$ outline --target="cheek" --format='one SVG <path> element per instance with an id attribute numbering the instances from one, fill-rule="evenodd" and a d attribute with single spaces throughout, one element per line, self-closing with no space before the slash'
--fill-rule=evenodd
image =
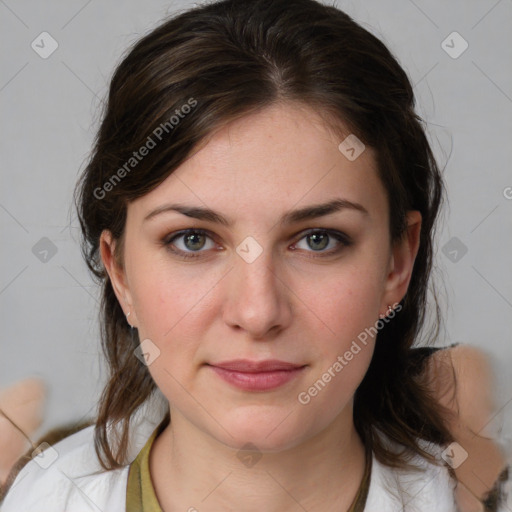
<path id="1" fill-rule="evenodd" d="M 304 282 L 297 294 L 301 297 L 310 326 L 310 330 L 314 328 L 312 323 L 317 324 L 317 334 L 328 342 L 318 345 L 321 350 L 332 355 L 333 351 L 342 351 L 367 328 L 374 325 L 379 316 L 380 300 L 382 291 L 379 286 L 380 280 L 377 272 L 368 267 L 349 266 L 332 273 L 317 282 L 314 287 L 309 283 Z"/>
<path id="2" fill-rule="evenodd" d="M 207 300 L 208 292 L 215 283 L 205 275 L 198 279 L 192 267 L 173 265 L 164 259 L 163 261 L 154 260 L 147 263 L 139 263 L 138 268 L 143 270 L 137 272 L 133 288 L 135 305 L 139 322 L 144 330 L 162 341 L 171 336 L 174 331 L 184 330 L 184 325 L 195 326 L 191 321 L 204 307 L 203 302 Z"/>
<path id="3" fill-rule="evenodd" d="M 173 396 L 173 403 L 178 396 L 178 403 L 185 407 L 187 392 L 184 395 L 182 386 L 190 387 L 196 371 L 197 352 L 201 342 L 201 322 L 199 317 L 202 305 L 201 299 L 205 294 L 204 290 L 191 285 L 190 279 L 168 270 L 161 272 L 156 267 L 140 275 L 135 287 L 136 304 L 139 323 L 139 335 L 141 342 L 147 338 L 157 347 L 158 356 L 148 367 L 150 373 L 157 386 L 170 401 Z M 187 407 L 194 407 L 192 401 Z"/>
<path id="4" fill-rule="evenodd" d="M 301 389 L 302 394 L 297 397 L 300 404 L 316 403 L 315 407 L 332 419 L 349 403 L 367 371 L 373 354 L 375 341 L 373 328 L 378 320 L 379 300 L 379 291 L 371 274 L 354 271 L 330 280 L 330 290 L 316 297 L 309 296 L 309 304 L 315 304 L 316 315 L 308 315 L 310 319 L 306 332 L 315 337 L 314 350 L 316 363 L 313 367 L 305 388 Z"/>
<path id="5" fill-rule="evenodd" d="M 188 269 L 176 266 L 172 268 L 168 263 L 152 264 L 154 265 L 139 265 L 144 271 L 138 273 L 133 281 L 133 293 L 139 328 L 139 340 L 150 339 L 158 348 L 160 355 L 150 367 L 150 371 L 159 386 L 163 378 L 164 388 L 172 384 L 169 372 L 181 382 L 190 380 L 195 370 L 195 363 L 199 364 L 198 353 L 204 334 L 205 325 L 208 321 L 207 316 L 211 315 L 215 284 L 220 278 L 210 275 L 198 279 L 191 265 Z"/>

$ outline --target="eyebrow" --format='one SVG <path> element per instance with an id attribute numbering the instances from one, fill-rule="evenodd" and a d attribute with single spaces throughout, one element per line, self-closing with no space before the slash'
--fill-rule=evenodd
<path id="1" fill-rule="evenodd" d="M 344 210 L 350 210 L 359 212 L 366 217 L 369 216 L 368 210 L 361 204 L 340 198 L 325 203 L 313 205 L 285 213 L 280 220 L 280 225 L 287 225 L 328 215 Z M 233 223 L 219 213 L 213 210 L 207 208 L 177 204 L 165 204 L 152 211 L 144 218 L 143 223 L 163 213 L 171 211 L 175 211 L 192 218 L 220 224 L 230 228 Z"/>

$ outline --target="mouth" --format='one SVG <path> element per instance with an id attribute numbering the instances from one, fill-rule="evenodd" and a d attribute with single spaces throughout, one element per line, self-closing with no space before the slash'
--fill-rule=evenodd
<path id="1" fill-rule="evenodd" d="M 226 382 L 239 389 L 250 391 L 266 391 L 280 387 L 297 377 L 303 372 L 307 365 L 298 364 L 276 360 L 255 361 L 245 360 L 234 360 L 211 364 L 207 364 L 213 371 L 218 376 Z"/>

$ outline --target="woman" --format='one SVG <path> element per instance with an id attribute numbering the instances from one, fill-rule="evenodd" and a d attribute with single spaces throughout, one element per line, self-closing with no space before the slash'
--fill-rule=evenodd
<path id="1" fill-rule="evenodd" d="M 120 510 L 369 511 L 454 511 L 456 479 L 440 454 L 455 438 L 448 425 L 454 396 L 442 403 L 435 400 L 432 381 L 422 367 L 422 352 L 412 350 L 424 321 L 435 223 L 443 195 L 443 180 L 415 111 L 412 87 L 404 71 L 382 43 L 339 10 L 311 1 L 221 1 L 196 8 L 170 19 L 139 41 L 116 69 L 93 154 L 77 188 L 77 206 L 82 230 L 84 259 L 103 287 L 101 318 L 103 344 L 110 371 L 94 427 L 79 431 L 54 447 L 58 457 L 49 465 L 49 449 L 40 466 L 34 461 L 23 467 L 5 500 L 5 510 Z"/>

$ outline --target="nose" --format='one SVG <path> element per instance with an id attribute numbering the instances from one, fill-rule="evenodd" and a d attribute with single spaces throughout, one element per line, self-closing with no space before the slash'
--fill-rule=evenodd
<path id="1" fill-rule="evenodd" d="M 231 327 L 240 330 L 244 330 L 251 339 L 267 339 L 276 334 L 289 325 L 291 318 L 290 290 L 286 285 L 286 279 L 282 272 L 278 272 L 269 251 L 263 251 L 255 261 L 249 263 L 237 256 L 233 268 L 227 276 L 228 282 L 223 312 L 224 321 Z"/>

